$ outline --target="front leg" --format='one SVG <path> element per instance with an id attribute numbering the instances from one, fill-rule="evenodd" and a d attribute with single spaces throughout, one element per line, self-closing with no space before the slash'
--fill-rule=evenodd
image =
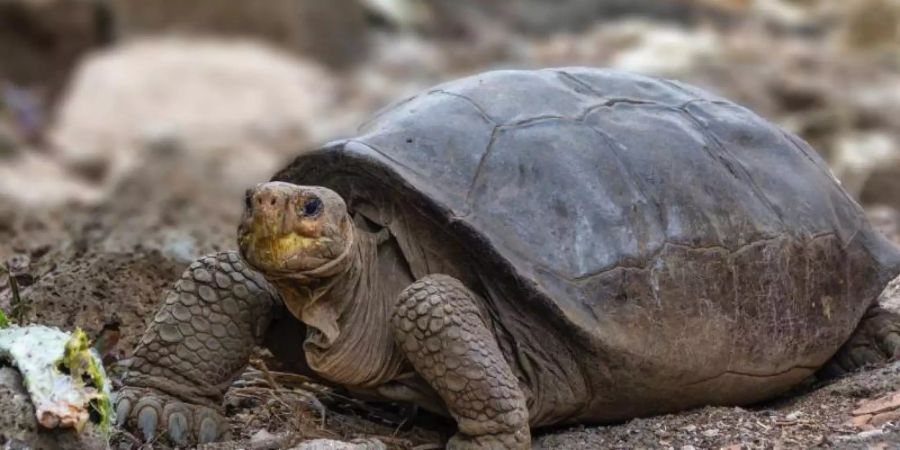
<path id="1" fill-rule="evenodd" d="M 139 429 L 147 441 L 152 441 L 159 431 L 165 432 L 174 443 L 181 445 L 197 442 L 209 442 L 219 439 L 226 427 L 220 412 L 222 397 L 233 379 L 247 364 L 253 345 L 261 341 L 279 301 L 276 293 L 261 276 L 247 267 L 234 251 L 201 257 L 187 269 L 170 293 L 134 351 L 131 364 L 123 380 L 124 387 L 117 395 L 117 421 L 119 426 L 127 424 Z"/>
<path id="2" fill-rule="evenodd" d="M 412 284 L 401 293 L 391 321 L 398 344 L 417 372 L 437 391 L 458 425 L 458 432 L 447 444 L 448 449 L 472 450 L 479 449 L 530 449 L 529 417 L 524 395 L 515 376 L 502 354 L 488 321 L 477 305 L 478 298 L 456 279 L 442 275 L 429 275 Z"/>

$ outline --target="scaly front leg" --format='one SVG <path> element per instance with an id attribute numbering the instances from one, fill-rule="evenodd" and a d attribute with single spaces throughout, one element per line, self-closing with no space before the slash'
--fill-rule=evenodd
<path id="1" fill-rule="evenodd" d="M 222 397 L 233 379 L 247 364 L 253 346 L 261 341 L 279 301 L 277 294 L 261 276 L 247 267 L 234 251 L 201 257 L 187 269 L 168 296 L 135 350 L 132 363 L 123 380 L 125 386 L 117 395 L 117 424 L 137 427 L 148 442 L 160 431 L 166 432 L 171 440 L 178 445 L 212 442 L 219 439 L 225 431 L 225 422 L 220 412 Z"/>
<path id="2" fill-rule="evenodd" d="M 419 374 L 438 392 L 458 425 L 458 432 L 447 444 L 448 449 L 472 450 L 493 449 L 530 449 L 529 417 L 524 395 L 515 376 L 503 356 L 485 317 L 477 306 L 477 297 L 456 279 L 442 275 L 429 275 L 412 284 L 401 293 L 392 320 L 397 343 Z"/>

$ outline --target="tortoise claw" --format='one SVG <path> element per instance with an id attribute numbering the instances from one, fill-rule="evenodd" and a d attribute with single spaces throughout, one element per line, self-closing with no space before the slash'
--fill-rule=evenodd
<path id="1" fill-rule="evenodd" d="M 199 431 L 199 435 L 198 437 L 199 443 L 203 444 L 207 443 L 214 442 L 218 436 L 218 426 L 215 420 L 210 417 L 204 417 L 201 421 Z"/>
<path id="2" fill-rule="evenodd" d="M 180 412 L 173 412 L 168 419 L 168 433 L 172 442 L 180 445 L 186 443 L 186 440 L 188 428 L 188 421 L 186 416 Z"/>
<path id="3" fill-rule="evenodd" d="M 131 411 L 131 400 L 126 398 L 118 398 L 116 404 L 116 427 L 121 428 L 126 424 Z"/>
<path id="4" fill-rule="evenodd" d="M 117 427 L 130 429 L 145 442 L 151 442 L 157 439 L 162 439 L 177 447 L 190 447 L 197 443 L 210 443 L 221 439 L 226 429 L 224 418 L 214 408 L 185 402 L 163 393 L 146 388 L 127 387 L 117 393 L 116 399 Z"/>
<path id="5" fill-rule="evenodd" d="M 881 348 L 887 355 L 890 359 L 894 359 L 900 357 L 900 334 L 894 333 L 896 332 L 892 332 L 885 336 L 881 344 Z"/>
<path id="6" fill-rule="evenodd" d="M 151 406 L 146 406 L 140 410 L 137 421 L 138 427 L 142 432 L 145 442 L 149 442 L 154 439 L 158 422 L 159 415 L 155 408 Z"/>

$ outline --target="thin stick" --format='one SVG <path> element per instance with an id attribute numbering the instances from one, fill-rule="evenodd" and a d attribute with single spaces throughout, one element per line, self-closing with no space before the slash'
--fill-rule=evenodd
<path id="1" fill-rule="evenodd" d="M 16 322 L 21 322 L 24 315 L 24 306 L 21 300 L 20 296 L 18 283 L 15 276 L 7 269 L 7 273 L 12 295 L 12 309 L 11 314 Z"/>
<path id="2" fill-rule="evenodd" d="M 10 305 L 11 306 L 10 315 L 14 321 L 21 322 L 24 316 L 23 305 L 21 301 L 18 283 L 16 278 L 10 268 L 8 263 L 0 264 L 0 269 L 6 272 L 9 285 L 11 289 L 12 298 Z"/>

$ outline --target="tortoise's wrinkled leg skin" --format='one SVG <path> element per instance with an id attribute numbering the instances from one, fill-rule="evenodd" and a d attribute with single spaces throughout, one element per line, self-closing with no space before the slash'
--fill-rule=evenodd
<path id="1" fill-rule="evenodd" d="M 845 374 L 866 366 L 887 362 L 900 356 L 900 315 L 874 304 L 867 312 L 849 339 L 826 365 L 821 369 L 820 374 L 823 378 L 831 378 Z"/>
<path id="2" fill-rule="evenodd" d="M 279 301 L 277 294 L 261 276 L 248 268 L 235 252 L 223 252 L 203 257 L 191 264 L 171 291 L 135 349 L 131 364 L 123 380 L 124 388 L 116 395 L 117 425 L 134 427 L 148 442 L 165 433 L 176 444 L 205 443 L 219 440 L 227 429 L 220 411 L 222 398 L 232 380 L 246 366 L 254 344 L 259 342 L 268 327 Z"/>
<path id="3" fill-rule="evenodd" d="M 448 276 L 430 275 L 412 284 L 401 293 L 392 319 L 392 324 L 398 344 L 415 369 L 440 395 L 458 426 L 458 432 L 447 444 L 447 449 L 530 449 L 530 434 L 526 402 L 517 380 L 500 350 L 487 319 L 477 306 L 476 298 L 462 283 Z"/>

